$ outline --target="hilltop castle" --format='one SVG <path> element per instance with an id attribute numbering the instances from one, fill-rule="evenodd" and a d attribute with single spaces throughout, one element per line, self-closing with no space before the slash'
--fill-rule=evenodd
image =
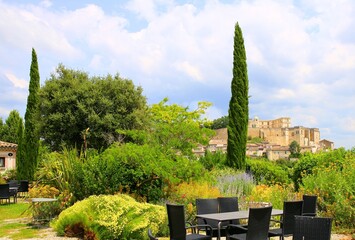
<path id="1" fill-rule="evenodd" d="M 283 117 L 272 120 L 259 120 L 257 116 L 253 119 L 249 119 L 248 126 L 248 139 L 257 138 L 262 139 L 263 143 L 247 143 L 246 155 L 253 157 L 259 157 L 266 156 L 269 160 L 284 159 L 288 159 L 291 153 L 289 147 L 289 146 L 294 140 L 299 144 L 302 152 L 316 152 L 323 149 L 334 149 L 334 143 L 327 140 L 320 140 L 320 132 L 318 128 L 310 128 L 299 126 L 291 127 L 291 119 L 288 117 Z M 216 129 L 216 134 L 209 142 L 209 146 L 200 146 L 196 149 L 194 149 L 194 153 L 198 155 L 203 155 L 206 150 L 213 152 L 219 151 L 226 152 L 227 148 L 228 137 L 227 128 Z"/>

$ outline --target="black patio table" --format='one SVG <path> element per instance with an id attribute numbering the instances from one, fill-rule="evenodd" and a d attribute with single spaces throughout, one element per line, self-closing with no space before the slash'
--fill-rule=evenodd
<path id="1" fill-rule="evenodd" d="M 218 233 L 217 240 L 220 240 L 221 238 L 221 232 L 220 234 L 221 227 L 221 223 L 225 221 L 235 220 L 240 219 L 248 219 L 249 215 L 249 211 L 247 210 L 241 210 L 243 211 L 225 212 L 221 213 L 203 214 L 199 214 L 195 216 L 198 218 L 207 219 L 211 220 L 215 220 L 218 221 Z M 283 210 L 277 209 L 272 209 L 272 211 L 271 215 L 274 216 L 281 215 L 283 214 Z"/>

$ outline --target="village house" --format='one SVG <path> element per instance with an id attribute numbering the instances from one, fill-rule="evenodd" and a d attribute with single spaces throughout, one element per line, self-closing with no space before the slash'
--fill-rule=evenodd
<path id="1" fill-rule="evenodd" d="M 6 171 L 7 170 L 16 169 L 16 158 L 17 144 L 0 141 L 0 173 L 2 173 Z"/>

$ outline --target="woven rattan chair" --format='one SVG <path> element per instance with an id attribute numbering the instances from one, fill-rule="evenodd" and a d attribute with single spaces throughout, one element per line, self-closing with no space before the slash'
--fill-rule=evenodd
<path id="1" fill-rule="evenodd" d="M 268 238 L 268 234 L 271 215 L 272 210 L 272 206 L 267 207 L 255 208 L 250 208 L 249 211 L 248 223 L 247 228 L 245 228 L 239 225 L 235 225 L 231 224 L 227 227 L 227 240 L 265 240 Z M 229 235 L 230 230 L 232 229 L 235 228 L 240 229 L 245 231 L 245 233 Z"/>
<path id="2" fill-rule="evenodd" d="M 200 227 L 207 228 L 211 233 L 212 229 L 210 226 L 206 225 L 199 226 L 199 225 L 186 226 L 185 215 L 184 205 L 180 205 L 166 204 L 167 208 L 169 226 L 170 240 L 211 240 L 212 236 L 199 234 L 198 230 Z M 187 234 L 187 229 L 191 229 L 192 233 L 191 234 Z"/>
<path id="3" fill-rule="evenodd" d="M 219 202 L 217 198 L 211 198 L 209 199 L 196 199 L 196 210 L 197 214 L 205 214 L 218 213 L 219 211 Z M 200 225 L 207 225 L 211 226 L 212 230 L 212 234 L 207 228 L 206 231 L 207 235 L 212 235 L 210 236 L 217 237 L 218 235 L 218 221 L 198 218 L 196 222 Z M 221 229 L 221 236 L 225 236 L 225 227 Z"/>
<path id="4" fill-rule="evenodd" d="M 303 216 L 295 216 L 295 227 L 294 231 L 293 240 L 329 240 L 331 239 L 331 235 L 332 219 L 330 218 L 315 217 Z"/>
<path id="5" fill-rule="evenodd" d="M 269 231 L 269 237 L 272 237 L 279 236 L 279 238 L 283 240 L 285 236 L 289 236 L 293 235 L 294 232 L 295 216 L 299 216 L 302 215 L 302 211 L 303 201 L 285 201 L 284 203 L 283 210 L 283 214 L 281 217 L 281 221 L 279 221 L 280 227 L 281 228 L 271 229 Z"/>
<path id="6" fill-rule="evenodd" d="M 302 215 L 305 216 L 316 216 L 316 212 L 317 196 L 315 195 L 303 195 L 303 206 Z"/>

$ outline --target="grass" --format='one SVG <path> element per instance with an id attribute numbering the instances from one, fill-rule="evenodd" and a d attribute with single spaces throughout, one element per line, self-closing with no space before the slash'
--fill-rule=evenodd
<path id="1" fill-rule="evenodd" d="M 21 199 L 18 199 L 18 203 L 14 204 L 13 203 L 9 204 L 0 204 L 0 238 L 5 237 L 15 240 L 19 239 L 34 238 L 39 236 L 39 229 L 34 227 L 30 225 L 31 212 L 29 210 L 30 205 L 26 202 Z"/>

